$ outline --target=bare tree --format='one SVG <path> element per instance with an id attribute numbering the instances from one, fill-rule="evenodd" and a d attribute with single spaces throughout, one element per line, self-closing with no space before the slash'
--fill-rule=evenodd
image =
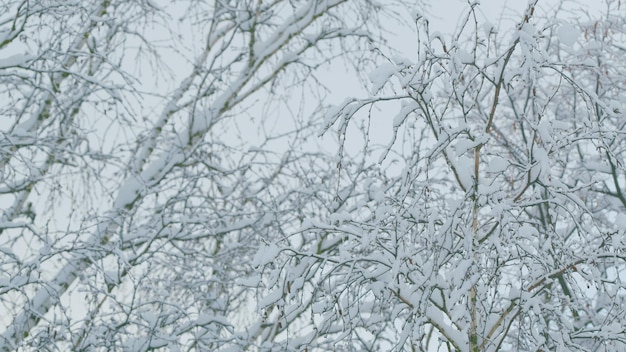
<path id="1" fill-rule="evenodd" d="M 260 350 L 446 350 L 450 351 L 545 350 L 617 350 L 625 348 L 626 193 L 624 97 L 626 39 L 620 1 L 607 1 L 603 14 L 587 13 L 566 0 L 551 8 L 533 0 L 509 31 L 481 19 L 478 4 L 469 1 L 465 15 L 452 36 L 431 31 L 427 15 L 416 15 L 416 57 L 402 58 L 383 46 L 386 22 L 401 15 L 393 5 L 364 0 L 189 1 L 184 3 L 110 0 L 86 2 L 10 0 L 0 3 L 0 236 L 0 350 L 131 350 Z M 328 94 L 318 70 L 341 58 L 359 74 L 369 71 L 371 97 L 349 97 L 340 105 L 327 111 L 324 101 Z M 393 136 L 381 146 L 372 120 L 384 116 Z M 316 145 L 337 135 L 337 153 L 327 153 Z"/>
<path id="2" fill-rule="evenodd" d="M 267 262 L 253 254 L 292 235 L 304 216 L 316 216 L 323 191 L 302 189 L 302 184 L 324 182 L 325 173 L 334 174 L 334 159 L 317 152 L 309 153 L 306 145 L 319 128 L 301 112 L 318 111 L 325 92 L 315 73 L 322 66 L 340 57 L 359 67 L 368 63 L 369 42 L 380 42 L 379 16 L 394 16 L 391 8 L 368 1 L 323 0 L 317 1 L 200 1 L 176 2 L 107 0 L 86 2 L 10 0 L 0 3 L 0 111 L 3 120 L 0 137 L 0 199 L 3 205 L 0 226 L 0 308 L 3 329 L 0 350 L 190 350 L 299 348 L 311 340 L 291 341 L 284 327 L 264 322 L 250 302 L 268 292 L 256 267 Z M 296 110 L 295 117 L 276 120 L 273 114 L 287 108 Z M 296 319 L 304 308 L 290 312 L 289 328 Z"/>
<path id="3" fill-rule="evenodd" d="M 417 56 L 409 60 L 391 56 L 371 76 L 375 94 L 366 99 L 350 99 L 329 113 L 322 132 L 336 131 L 345 145 L 364 133 L 366 142 L 358 158 L 340 156 L 339 170 L 327 174 L 336 191 L 326 194 L 326 207 L 289 239 L 273 244 L 257 256 L 275 289 L 259 305 L 274 313 L 272 322 L 280 328 L 293 321 L 317 348 L 354 350 L 543 351 L 547 350 L 588 351 L 625 349 L 625 282 L 626 219 L 624 149 L 625 137 L 624 100 L 624 18 L 615 15 L 622 10 L 620 1 L 607 1 L 603 15 L 589 14 L 566 1 L 549 10 L 533 0 L 510 32 L 479 19 L 477 3 L 470 3 L 465 18 L 451 37 L 430 30 L 427 18 L 417 16 L 416 25 L 419 39 Z M 395 132 L 388 146 L 369 145 L 367 125 L 379 107 Z M 587 20 L 569 18 L 570 11 Z M 294 319 L 296 312 L 305 319 Z"/>

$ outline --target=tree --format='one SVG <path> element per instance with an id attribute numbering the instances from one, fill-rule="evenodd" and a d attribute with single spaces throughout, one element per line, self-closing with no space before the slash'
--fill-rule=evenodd
<path id="1" fill-rule="evenodd" d="M 510 31 L 480 19 L 480 5 L 470 2 L 460 25 L 451 36 L 431 31 L 426 15 L 416 15 L 416 57 L 402 58 L 383 45 L 386 23 L 405 16 L 406 10 L 365 0 L 275 1 L 189 1 L 185 8 L 167 2 L 110 0 L 82 2 L 20 0 L 0 3 L 0 114 L 5 122 L 0 127 L 0 199 L 3 203 L 0 224 L 0 350 L 119 350 L 138 351 L 161 350 L 419 350 L 480 351 L 513 350 L 617 350 L 624 347 L 624 250 L 626 245 L 623 89 L 624 19 L 614 15 L 622 8 L 620 1 L 607 1 L 604 14 L 586 13 L 565 1 L 552 8 L 533 0 Z M 344 103 L 328 110 L 321 68 L 341 58 L 358 74 L 369 72 L 371 95 L 359 98 L 348 95 Z M 393 132 L 390 140 L 379 146 L 373 120 L 383 117 Z M 338 137 L 338 151 L 329 153 L 316 144 Z"/>
<path id="2" fill-rule="evenodd" d="M 351 350 L 546 351 L 624 350 L 625 302 L 626 170 L 624 166 L 624 63 L 624 19 L 614 14 L 622 10 L 620 1 L 607 1 L 603 14 L 595 15 L 576 10 L 586 21 L 568 17 L 573 5 L 564 1 L 550 10 L 543 9 L 533 0 L 508 34 L 480 18 L 479 5 L 473 2 L 452 37 L 430 31 L 427 19 L 419 16 L 416 21 L 419 39 L 417 56 L 411 59 L 391 57 L 371 74 L 374 93 L 371 97 L 350 99 L 329 113 L 323 131 L 335 130 L 346 145 L 364 133 L 366 142 L 370 132 L 358 128 L 375 118 L 378 105 L 394 132 L 387 146 L 364 145 L 360 158 L 341 158 L 338 172 L 332 173 L 335 192 L 328 195 L 326 213 L 304 223 L 296 238 L 277 242 L 263 262 L 274 289 L 259 305 L 279 310 L 272 321 L 280 326 L 291 323 L 308 326 L 314 348 Z M 308 323 L 293 316 L 308 306 Z M 390 112 L 393 101 L 397 112 Z"/>
<path id="3" fill-rule="evenodd" d="M 317 152 L 306 152 L 307 140 L 317 132 L 316 121 L 309 122 L 305 113 L 319 109 L 326 92 L 317 77 L 318 69 L 340 57 L 360 68 L 372 60 L 363 58 L 370 42 L 380 42 L 377 18 L 395 15 L 371 1 L 202 1 L 176 2 L 107 0 L 87 2 L 9 0 L 0 3 L 0 114 L 3 120 L 0 147 L 2 218 L 0 225 L 0 303 L 2 315 L 0 350 L 190 350 L 243 349 L 275 344 L 275 329 L 254 322 L 249 304 L 257 288 L 250 277 L 255 271 L 250 260 L 262 243 L 271 243 L 290 232 L 302 209 L 313 206 L 314 195 L 299 191 L 299 177 L 310 174 L 312 166 L 327 164 L 329 157 Z M 276 119 L 272 113 L 298 109 L 297 117 Z"/>

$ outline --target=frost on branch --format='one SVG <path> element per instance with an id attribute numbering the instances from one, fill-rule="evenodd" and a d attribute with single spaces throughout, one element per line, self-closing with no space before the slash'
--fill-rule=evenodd
<path id="1" fill-rule="evenodd" d="M 283 310 L 286 299 L 295 299 L 297 291 L 310 287 L 303 277 L 310 267 L 300 267 L 289 276 L 291 290 L 285 290 L 278 284 L 284 277 L 271 274 L 284 260 L 282 242 L 312 214 L 329 192 L 316 189 L 315 167 L 332 165 L 331 158 L 308 144 L 320 127 L 317 117 L 327 95 L 319 69 L 342 58 L 357 70 L 365 65 L 368 40 L 379 38 L 381 25 L 374 17 L 394 14 L 370 1 L 194 1 L 188 4 L 163 1 L 10 1 L 0 4 L 0 195 L 0 274 L 0 351 L 80 350 L 113 351 L 254 349 L 297 349 L 317 337 L 310 330 L 286 343 L 283 335 L 302 312 Z"/>
<path id="2" fill-rule="evenodd" d="M 358 140 L 355 127 L 381 114 L 394 134 L 387 145 L 369 145 L 363 155 L 341 163 L 341 174 L 335 177 L 338 187 L 352 185 L 351 192 L 330 210 L 326 222 L 312 223 L 302 235 L 309 245 L 291 252 L 292 261 L 307 261 L 319 267 L 309 287 L 300 294 L 311 302 L 311 328 L 329 339 L 361 349 L 492 351 L 505 350 L 596 350 L 600 348 L 624 349 L 626 341 L 615 324 L 626 324 L 624 273 L 626 266 L 623 220 L 626 209 L 625 127 L 621 105 L 626 68 L 621 59 L 626 38 L 622 19 L 610 15 L 575 22 L 533 0 L 513 28 L 497 28 L 481 19 L 478 4 L 471 5 L 454 35 L 431 33 L 427 21 L 419 18 L 419 55 L 402 65 L 382 64 L 370 74 L 373 97 L 347 100 L 326 115 L 325 134 L 338 133 L 344 144 Z M 609 12 L 620 10 L 620 2 L 609 2 Z M 346 214 L 341 222 L 333 221 L 336 213 Z M 381 159 L 367 154 L 382 149 Z M 397 101 L 397 110 L 389 109 L 390 101 Z M 290 266 L 280 271 L 287 277 Z"/>
<path id="3" fill-rule="evenodd" d="M 470 2 L 454 33 L 431 32 L 426 15 L 409 18 L 418 34 L 411 58 L 384 45 L 388 21 L 409 12 L 397 2 L 351 1 L 195 1 L 188 5 L 163 1 L 10 1 L 0 4 L 0 114 L 6 123 L 0 125 L 0 351 L 81 350 L 109 351 L 190 350 L 207 351 L 424 350 L 472 351 L 624 350 L 624 222 L 626 211 L 624 143 L 624 21 L 617 15 L 621 2 L 610 2 L 606 17 L 569 16 L 567 7 L 544 8 L 534 0 L 511 26 L 497 19 L 482 20 L 479 3 Z M 355 70 L 365 85 L 363 92 L 346 90 L 343 104 L 327 110 L 328 94 L 338 94 L 321 72 L 339 59 Z"/>

